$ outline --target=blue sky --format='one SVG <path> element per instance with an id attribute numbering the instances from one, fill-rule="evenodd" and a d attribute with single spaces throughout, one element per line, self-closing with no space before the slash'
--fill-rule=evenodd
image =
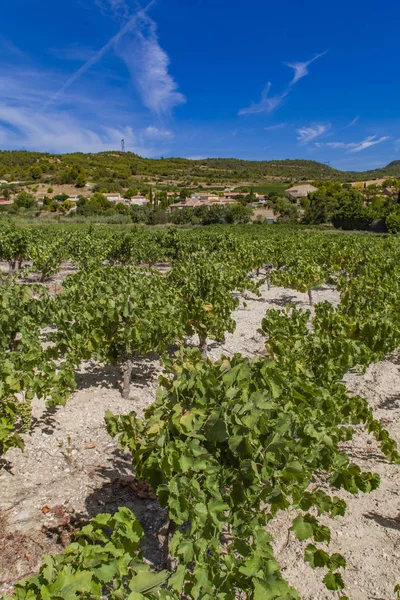
<path id="1" fill-rule="evenodd" d="M 0 148 L 60 152 L 116 149 L 124 137 L 127 149 L 145 156 L 232 157 L 260 160 L 303 158 L 328 162 L 336 168 L 360 170 L 382 166 L 400 157 L 400 79 L 398 75 L 400 3 L 396 0 L 377 1 L 337 0 L 334 4 L 311 0 L 274 3 L 263 0 L 156 0 L 104 0 L 14 0 L 2 4 L 0 28 Z"/>

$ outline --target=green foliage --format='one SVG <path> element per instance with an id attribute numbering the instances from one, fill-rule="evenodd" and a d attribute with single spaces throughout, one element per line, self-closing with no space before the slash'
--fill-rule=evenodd
<path id="1" fill-rule="evenodd" d="M 165 368 L 155 402 L 140 420 L 135 413 L 122 416 L 107 414 L 107 428 L 131 454 L 135 473 L 152 487 L 170 517 L 169 570 L 156 573 L 143 563 L 138 548 L 141 530 L 130 512 L 123 508 L 115 515 L 98 515 L 61 557 L 46 558 L 40 573 L 16 585 L 15 598 L 55 598 L 174 599 L 230 600 L 241 593 L 250 599 L 288 600 L 299 596 L 284 580 L 266 526 L 282 510 L 291 510 L 290 531 L 300 540 L 308 541 L 303 559 L 312 567 L 323 569 L 321 576 L 328 591 L 342 591 L 345 558 L 318 546 L 330 542 L 330 532 L 320 518 L 324 513 L 333 517 L 346 514 L 346 501 L 334 495 L 337 488 L 351 494 L 368 493 L 379 487 L 379 476 L 352 464 L 343 448 L 360 428 L 374 435 L 388 460 L 400 462 L 396 445 L 363 398 L 349 395 L 342 378 L 350 368 L 365 368 L 400 346 L 400 247 L 398 238 L 306 233 L 289 228 L 219 227 L 189 230 L 97 227 L 21 228 L 0 226 L 0 257 L 10 264 L 10 272 L 0 276 L 0 453 L 22 444 L 21 434 L 29 429 L 31 399 L 36 396 L 51 405 L 64 403 L 74 386 L 74 368 L 87 358 L 123 364 L 124 390 L 128 390 L 135 354 L 155 351 L 163 355 Z M 248 290 L 258 294 L 257 280 L 248 276 L 255 268 L 272 282 L 304 292 L 327 282 L 335 284 L 341 295 L 340 305 L 316 304 L 315 314 L 289 306 L 285 311 L 269 310 L 262 323 L 268 357 L 251 360 L 240 355 L 211 362 L 203 359 L 197 349 L 181 349 L 170 359 L 166 347 L 183 339 L 185 333 L 199 335 L 203 352 L 208 337 L 220 340 L 235 327 L 231 312 L 239 305 L 238 293 Z M 65 259 L 78 268 L 63 281 L 63 289 L 55 295 L 38 283 L 27 285 L 23 261 L 33 261 L 27 269 L 44 279 L 57 271 Z M 150 266 L 160 261 L 170 262 L 166 275 Z M 317 475 L 325 482 L 323 490 L 310 485 Z"/>
<path id="2" fill-rule="evenodd" d="M 220 206 L 216 205 L 211 207 L 206 206 L 202 207 L 189 208 L 189 207 L 173 211 L 170 216 L 171 223 L 182 225 L 184 224 L 199 225 L 232 224 L 245 224 L 249 222 L 252 212 L 251 208 L 238 203 L 225 206 Z"/>
<path id="3" fill-rule="evenodd" d="M 105 596 L 113 600 L 121 600 L 125 598 L 132 600 L 141 600 L 159 598 L 169 599 L 178 598 L 173 593 L 179 575 L 174 577 L 166 571 L 154 572 L 143 561 L 139 547 L 140 541 L 143 535 L 143 530 L 131 511 L 126 508 L 120 508 L 114 515 L 100 514 L 94 518 L 78 533 L 74 542 L 68 546 L 63 554 L 55 556 L 46 556 L 39 573 L 17 583 L 10 599 L 15 600 L 51 599 L 74 600 L 81 598 L 101 599 Z"/>
<path id="4" fill-rule="evenodd" d="M 390 212 L 386 218 L 386 225 L 390 233 L 394 233 L 396 234 L 400 233 L 400 206 L 396 205 L 392 211 Z"/>
<path id="5" fill-rule="evenodd" d="M 20 192 L 17 196 L 14 201 L 14 204 L 20 208 L 31 209 L 37 206 L 37 203 L 35 197 L 31 194 L 27 192 Z"/>
<path id="6" fill-rule="evenodd" d="M 299 213 L 297 207 L 289 200 L 285 197 L 278 197 L 275 201 L 271 202 L 272 207 L 277 214 L 279 215 L 278 220 L 280 222 L 284 222 L 293 223 L 297 222 L 299 217 Z"/>
<path id="7" fill-rule="evenodd" d="M 223 357 L 218 362 L 202 361 L 197 349 L 179 351 L 174 360 L 165 361 L 166 373 L 161 379 L 156 402 L 147 410 L 143 421 L 133 413 L 125 416 L 107 415 L 108 432 L 119 437 L 122 447 L 131 450 L 134 469 L 138 476 L 149 482 L 177 528 L 169 549 L 177 562 L 185 566 L 186 594 L 193 599 L 200 594 L 212 598 L 212 589 L 219 589 L 222 598 L 230 598 L 234 588 L 254 597 L 265 587 L 271 598 L 298 597 L 283 580 L 265 526 L 281 510 L 294 509 L 299 512 L 291 527 L 300 540 L 312 538 L 317 542 L 330 542 L 330 533 L 309 510 L 315 508 L 318 514 L 345 514 L 345 501 L 321 491 L 308 492 L 314 473 L 330 475 L 331 488 L 343 488 L 353 494 L 370 491 L 378 486 L 379 478 L 371 473 L 362 473 L 341 450 L 341 442 L 350 439 L 354 432 L 347 425 L 358 422 L 368 426 L 369 413 L 365 414 L 364 402 L 349 396 L 339 387 L 321 385 L 310 379 L 305 383 L 302 373 L 284 372 L 277 362 L 260 358 L 251 361 L 238 355 L 230 359 Z M 329 590 L 343 589 L 343 579 L 336 569 L 345 567 L 345 559 L 337 554 L 329 555 L 311 544 L 306 549 L 305 560 L 315 567 L 328 568 L 323 581 Z"/>
<path id="8" fill-rule="evenodd" d="M 97 191 L 110 192 L 122 192 L 124 188 L 138 188 L 142 178 L 150 178 L 168 182 L 172 179 L 180 183 L 185 189 L 191 181 L 214 186 L 235 182 L 239 184 L 244 181 L 252 182 L 254 191 L 267 194 L 274 193 L 281 194 L 284 188 L 280 181 L 265 182 L 265 177 L 285 179 L 291 181 L 327 180 L 346 181 L 369 180 L 380 177 L 396 177 L 400 175 L 399 161 L 395 161 L 383 169 L 362 173 L 338 171 L 325 164 L 308 160 L 290 160 L 248 161 L 236 159 L 215 158 L 196 160 L 178 158 L 146 159 L 130 152 L 122 153 L 113 151 L 94 154 L 85 154 L 81 153 L 57 155 L 23 151 L 0 151 L 0 173 L 4 173 L 9 181 L 41 180 L 45 182 L 73 184 L 79 187 L 89 180 L 101 188 Z"/>
<path id="9" fill-rule="evenodd" d="M 211 260 L 206 252 L 202 251 L 185 257 L 184 260 L 175 261 L 168 276 L 168 282 L 176 288 L 184 308 L 184 320 L 186 324 L 186 333 L 191 334 L 196 333 L 199 337 L 204 355 L 206 354 L 206 341 L 208 337 L 218 340 L 223 340 L 226 332 L 233 332 L 235 328 L 235 323 L 231 316 L 232 311 L 239 305 L 239 299 L 231 294 L 234 290 L 241 291 L 251 289 L 258 294 L 256 286 L 248 279 L 246 271 L 241 265 Z"/>
<path id="10" fill-rule="evenodd" d="M 55 200 L 60 203 L 61 203 L 67 200 L 70 197 L 67 194 L 63 193 L 54 196 L 54 200 Z"/>

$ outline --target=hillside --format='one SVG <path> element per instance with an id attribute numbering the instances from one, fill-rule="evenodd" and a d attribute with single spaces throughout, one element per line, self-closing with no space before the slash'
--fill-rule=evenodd
<path id="1" fill-rule="evenodd" d="M 394 176 L 400 176 L 400 161 L 394 161 L 384 168 L 365 172 L 347 172 L 334 169 L 326 164 L 309 160 L 298 160 L 250 161 L 231 158 L 211 158 L 200 160 L 192 160 L 181 158 L 146 159 L 132 153 L 106 152 L 95 154 L 76 153 L 59 155 L 22 151 L 0 151 L 0 179 L 4 182 L 27 181 L 54 184 L 72 184 L 82 188 L 88 180 L 112 191 L 141 184 L 155 184 L 160 187 L 165 186 L 179 186 L 202 187 L 236 185 L 251 183 L 257 184 L 273 181 L 295 182 L 305 180 L 320 180 L 353 181 Z"/>

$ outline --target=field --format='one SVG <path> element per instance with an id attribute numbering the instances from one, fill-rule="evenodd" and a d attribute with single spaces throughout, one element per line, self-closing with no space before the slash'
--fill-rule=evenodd
<path id="1" fill-rule="evenodd" d="M 395 599 L 400 551 L 398 494 L 400 423 L 399 325 L 400 243 L 396 237 L 326 233 L 255 225 L 181 230 L 66 226 L 41 228 L 1 227 L 0 240 L 1 279 L 0 284 L 1 316 L 0 461 L 0 520 L 5 534 L 0 542 L 0 590 L 17 598 L 68 598 L 99 597 L 139 599 L 255 599 Z M 43 552 L 61 556 L 41 566 Z"/>

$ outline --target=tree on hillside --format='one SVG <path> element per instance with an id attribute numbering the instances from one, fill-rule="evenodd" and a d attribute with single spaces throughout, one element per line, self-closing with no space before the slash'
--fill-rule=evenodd
<path id="1" fill-rule="evenodd" d="M 158 201 L 161 208 L 165 210 L 167 207 L 168 209 L 168 196 L 166 191 L 164 190 L 158 193 Z"/>
<path id="2" fill-rule="evenodd" d="M 181 201 L 185 201 L 189 196 L 190 198 L 190 193 L 187 189 L 183 188 L 185 189 L 180 190 L 179 195 L 179 197 Z"/>
<path id="3" fill-rule="evenodd" d="M 129 188 L 124 192 L 123 197 L 126 199 L 131 199 L 132 197 L 136 195 L 136 191 L 131 188 Z"/>
<path id="4" fill-rule="evenodd" d="M 63 214 L 65 214 L 69 212 L 73 207 L 74 209 L 74 204 L 71 200 L 67 199 L 59 206 L 59 208 Z"/>
<path id="5" fill-rule="evenodd" d="M 298 209 L 295 204 L 285 197 L 280 197 L 276 202 L 274 206 L 274 210 L 278 215 L 278 220 L 281 222 L 287 222 L 294 223 L 298 221 L 299 214 Z"/>
<path id="6" fill-rule="evenodd" d="M 60 194 L 56 194 L 58 195 L 54 196 L 54 200 L 56 200 L 58 202 L 63 202 L 69 198 L 68 194 L 62 193 Z"/>
<path id="7" fill-rule="evenodd" d="M 78 175 L 75 181 L 75 187 L 80 188 L 85 187 L 86 183 L 86 177 L 81 173 L 82 174 Z"/>
<path id="8" fill-rule="evenodd" d="M 34 165 L 30 170 L 29 174 L 31 178 L 35 180 L 39 180 L 41 178 L 42 174 L 42 170 L 39 165 Z"/>
<path id="9" fill-rule="evenodd" d="M 113 205 L 112 204 L 103 194 L 97 192 L 92 195 L 90 199 L 88 204 L 89 204 L 93 207 L 97 208 L 106 209 Z"/>
<path id="10" fill-rule="evenodd" d="M 10 200 L 11 196 L 11 191 L 9 187 L 6 187 L 1 190 L 1 194 L 5 199 L 6 200 Z"/>
<path id="11" fill-rule="evenodd" d="M 35 207 L 37 206 L 37 202 L 34 196 L 31 194 L 27 192 L 23 191 L 18 194 L 14 202 L 17 207 L 21 208 L 30 209 Z"/>
<path id="12" fill-rule="evenodd" d="M 338 195 L 344 192 L 341 189 L 338 191 L 323 186 L 315 192 L 311 193 L 308 198 L 309 202 L 308 207 L 306 202 L 302 203 L 305 209 L 304 220 L 307 223 L 314 224 L 318 224 L 330 222 L 333 213 L 336 209 L 338 205 Z"/>
<path id="13" fill-rule="evenodd" d="M 58 206 L 57 202 L 52 198 L 46 196 L 42 198 L 42 210 L 47 211 L 55 212 L 57 210 Z"/>

